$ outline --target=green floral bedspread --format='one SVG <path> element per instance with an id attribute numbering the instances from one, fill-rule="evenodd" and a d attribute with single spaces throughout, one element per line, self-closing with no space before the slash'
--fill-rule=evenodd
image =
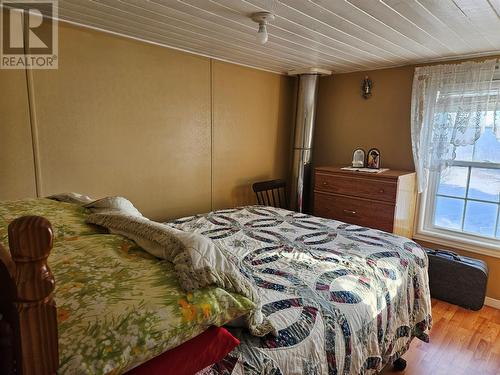
<path id="1" fill-rule="evenodd" d="M 192 293 L 184 293 L 178 284 L 172 265 L 166 261 L 160 261 L 146 253 L 133 242 L 119 235 L 103 234 L 101 230 L 85 223 L 86 210 L 75 205 L 43 199 L 29 199 L 20 201 L 0 202 L 0 243 L 8 248 L 7 225 L 15 218 L 25 215 L 38 215 L 46 217 L 52 223 L 55 234 L 54 247 L 49 258 L 49 264 L 55 276 L 56 282 L 55 298 L 58 310 L 60 374 L 89 374 L 122 373 L 197 335 L 211 325 L 219 326 L 253 309 L 253 303 L 243 297 L 218 288 L 205 288 Z"/>

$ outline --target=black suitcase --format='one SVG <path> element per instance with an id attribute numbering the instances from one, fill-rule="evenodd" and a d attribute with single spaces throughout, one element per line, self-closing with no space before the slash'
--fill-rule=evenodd
<path id="1" fill-rule="evenodd" d="M 459 255 L 451 251 L 426 249 L 429 260 L 429 270 L 428 268 L 430 292 L 432 297 L 473 310 L 480 310 L 484 304 L 488 274 L 487 264 L 481 260 Z"/>

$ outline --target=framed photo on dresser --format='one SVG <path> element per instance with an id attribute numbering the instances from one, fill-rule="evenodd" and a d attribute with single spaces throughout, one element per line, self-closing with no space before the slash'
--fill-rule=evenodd
<path id="1" fill-rule="evenodd" d="M 374 169 L 380 169 L 381 165 L 381 161 L 380 152 L 377 148 L 373 148 L 368 151 L 367 158 L 367 168 Z"/>
<path id="2" fill-rule="evenodd" d="M 365 166 L 366 155 L 364 149 L 360 148 L 358 148 L 353 151 L 352 162 L 352 167 L 355 168 L 364 168 Z"/>

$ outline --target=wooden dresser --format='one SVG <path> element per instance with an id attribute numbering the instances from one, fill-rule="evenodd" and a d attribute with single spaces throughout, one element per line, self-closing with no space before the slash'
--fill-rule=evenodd
<path id="1" fill-rule="evenodd" d="M 345 171 L 338 167 L 319 167 L 315 169 L 314 192 L 314 216 L 329 218 L 357 225 L 378 229 L 411 238 L 413 231 L 416 197 L 416 177 L 415 172 L 391 170 L 379 173 L 369 173 Z"/>

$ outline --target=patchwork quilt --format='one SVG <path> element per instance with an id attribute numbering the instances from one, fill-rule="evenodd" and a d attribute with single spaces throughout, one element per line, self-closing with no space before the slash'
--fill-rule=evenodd
<path id="1" fill-rule="evenodd" d="M 263 302 L 263 312 L 278 330 L 277 335 L 270 334 L 260 338 L 250 336 L 245 329 L 233 329 L 233 333 L 241 339 L 242 344 L 221 361 L 207 370 L 208 374 L 367 374 L 381 370 L 385 364 L 401 356 L 415 337 L 427 342 L 432 320 L 427 272 L 428 260 L 422 248 L 413 241 L 384 232 L 280 209 L 260 206 L 250 206 L 236 209 L 222 210 L 180 219 L 166 224 L 182 230 L 198 232 L 211 238 L 219 248 L 231 254 L 244 275 L 257 285 Z"/>

